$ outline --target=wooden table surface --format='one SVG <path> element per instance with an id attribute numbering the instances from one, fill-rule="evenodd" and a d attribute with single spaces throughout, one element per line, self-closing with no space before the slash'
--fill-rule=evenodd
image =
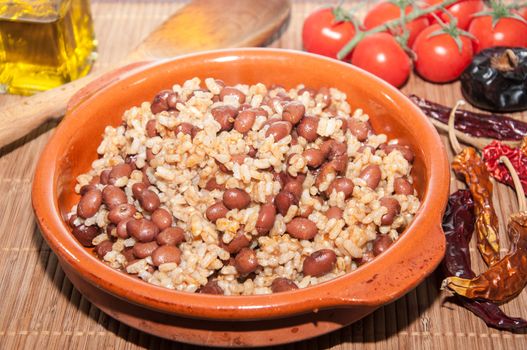
<path id="1" fill-rule="evenodd" d="M 54 123 L 47 123 L 21 140 L 0 150 L 0 296 L 0 349 L 76 349 L 83 348 L 106 349 L 135 349 L 148 348 L 193 349 L 197 347 L 167 341 L 144 333 L 122 324 L 101 312 L 74 289 L 57 263 L 57 259 L 43 240 L 36 224 L 31 206 L 30 191 L 35 165 L 42 148 L 53 132 Z M 449 300 L 447 294 L 439 291 L 441 275 L 436 272 L 415 289 L 399 300 L 383 307 L 371 315 L 352 325 L 322 337 L 285 346 L 288 349 L 434 349 L 527 349 L 527 334 L 503 332 L 487 328 L 482 321 Z M 99 57 L 94 69 L 104 68 L 118 61 L 157 25 L 182 5 L 185 1 L 149 0 L 136 1 L 92 0 L 92 9 L 99 46 Z M 328 2 L 303 0 L 293 2 L 292 16 L 287 27 L 270 46 L 301 50 L 301 31 L 303 19 L 312 11 Z M 416 94 L 450 106 L 461 97 L 458 84 L 432 85 L 412 76 L 402 92 Z M 505 186 L 497 185 L 494 200 L 499 217 L 503 252 L 508 248 L 504 225 L 506 216 L 517 209 L 514 192 Z M 502 307 L 511 315 L 527 318 L 527 294 L 524 290 L 520 296 Z M 473 246 L 471 251 L 476 270 L 481 271 L 483 265 Z M 346 1 L 347 5 L 364 5 L 358 10 L 363 12 L 368 5 L 368 1 Z M 0 106 L 7 101 L 17 101 L 17 96 L 0 96 Z M 462 185 L 452 177 L 452 191 Z M 516 114 L 519 118 L 527 116 Z"/>

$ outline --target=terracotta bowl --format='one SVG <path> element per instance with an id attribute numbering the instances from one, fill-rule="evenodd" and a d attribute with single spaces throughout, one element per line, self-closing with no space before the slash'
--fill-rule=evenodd
<path id="1" fill-rule="evenodd" d="M 403 94 L 377 78 L 348 64 L 301 52 L 270 49 L 241 49 L 200 53 L 118 72 L 96 82 L 75 98 L 75 102 L 45 149 L 38 164 L 33 187 L 33 205 L 43 236 L 56 254 L 65 272 L 74 285 L 92 302 L 111 316 L 133 327 L 166 338 L 194 344 L 221 346 L 259 346 L 285 343 L 317 336 L 350 324 L 410 291 L 435 269 L 445 253 L 445 240 L 440 224 L 449 189 L 449 173 L 446 153 L 438 135 L 426 118 Z M 316 286 L 290 292 L 260 296 L 220 296 L 183 293 L 151 285 L 112 269 L 101 262 L 74 239 L 65 220 L 66 214 L 79 198 L 74 192 L 75 177 L 88 170 L 93 160 L 105 126 L 118 125 L 125 110 L 144 101 L 150 101 L 157 92 L 194 77 L 204 78 L 209 76 L 224 80 L 227 84 L 246 83 L 280 84 L 289 88 L 301 83 L 314 88 L 325 86 L 335 87 L 345 92 L 352 107 L 364 109 L 370 116 L 375 131 L 399 138 L 411 146 L 416 155 L 412 174 L 422 203 L 414 220 L 390 249 L 371 262 L 344 276 Z"/>

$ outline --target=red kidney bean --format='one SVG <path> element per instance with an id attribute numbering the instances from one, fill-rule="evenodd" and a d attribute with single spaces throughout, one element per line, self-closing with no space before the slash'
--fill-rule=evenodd
<path id="1" fill-rule="evenodd" d="M 312 149 L 308 149 L 303 152 L 303 156 L 306 160 L 308 167 L 313 168 L 317 168 L 322 164 L 324 160 L 324 156 L 322 152 L 318 149 L 310 148 Z"/>
<path id="2" fill-rule="evenodd" d="M 382 175 L 380 167 L 377 165 L 369 165 L 363 169 L 359 175 L 359 177 L 365 181 L 368 187 L 372 189 L 376 189 L 380 181 Z"/>
<path id="3" fill-rule="evenodd" d="M 231 174 L 232 172 L 222 163 L 217 160 L 215 160 L 215 162 L 218 166 L 219 169 L 224 173 L 226 173 Z"/>
<path id="4" fill-rule="evenodd" d="M 95 175 L 89 182 L 90 185 L 97 185 L 101 183 L 100 181 L 100 177 L 99 175 Z"/>
<path id="5" fill-rule="evenodd" d="M 308 93 L 311 98 L 315 97 L 315 96 L 317 92 L 315 89 L 309 87 L 305 87 L 299 90 L 298 89 L 297 95 L 300 96 L 301 96 L 305 93 L 303 92 L 308 92 Z"/>
<path id="6" fill-rule="evenodd" d="M 248 156 L 254 158 L 256 155 L 258 151 L 257 149 L 252 146 L 249 146 L 249 149 Z"/>
<path id="7" fill-rule="evenodd" d="M 399 151 L 408 162 L 412 163 L 414 159 L 414 154 L 411 149 L 407 146 L 403 145 L 395 144 L 393 145 L 386 145 L 382 147 L 382 148 L 386 154 L 388 154 L 395 150 Z"/>
<path id="8" fill-rule="evenodd" d="M 361 142 L 366 141 L 371 130 L 369 123 L 365 122 L 359 121 L 353 118 L 349 118 L 347 122 L 347 127 L 350 132 L 357 138 L 357 140 Z"/>
<path id="9" fill-rule="evenodd" d="M 158 246 L 157 242 L 153 241 L 145 243 L 137 242 L 134 244 L 132 252 L 136 258 L 141 259 L 145 258 L 152 255 L 154 251 L 158 248 Z"/>
<path id="10" fill-rule="evenodd" d="M 82 186 L 79 191 L 79 194 L 82 196 L 88 192 L 92 190 L 98 190 L 97 186 L 93 184 L 89 184 Z"/>
<path id="11" fill-rule="evenodd" d="M 230 131 L 233 127 L 236 115 L 237 115 L 238 111 L 235 107 L 231 106 L 220 106 L 212 109 L 211 113 L 214 119 L 219 123 L 221 128 L 220 131 Z"/>
<path id="12" fill-rule="evenodd" d="M 117 236 L 123 239 L 126 239 L 130 237 L 130 236 L 127 229 L 127 226 L 128 222 L 132 219 L 126 219 L 124 220 L 123 220 L 117 224 L 116 231 Z"/>
<path id="13" fill-rule="evenodd" d="M 327 193 L 329 195 L 334 191 L 339 192 L 343 192 L 344 194 L 344 198 L 347 199 L 351 197 L 353 193 L 354 185 L 352 180 L 347 178 L 336 178 L 336 179 L 332 181 L 328 188 Z"/>
<path id="14" fill-rule="evenodd" d="M 342 117 L 338 117 L 335 119 L 342 121 L 342 125 L 341 128 L 344 133 L 348 130 L 348 122 L 349 118 Z"/>
<path id="15" fill-rule="evenodd" d="M 171 226 L 173 222 L 173 218 L 171 213 L 165 209 L 161 208 L 156 209 L 151 215 L 151 219 L 152 221 L 161 231 Z"/>
<path id="16" fill-rule="evenodd" d="M 239 113 L 241 112 L 252 108 L 251 104 L 247 103 L 243 103 L 245 104 L 241 104 L 238 109 Z"/>
<path id="17" fill-rule="evenodd" d="M 111 185 L 107 185 L 102 192 L 102 198 L 103 202 L 110 210 L 119 205 L 127 203 L 127 198 L 125 192 L 121 188 Z"/>
<path id="18" fill-rule="evenodd" d="M 112 171 L 109 169 L 105 169 L 107 170 L 102 171 L 100 175 L 100 180 L 101 184 L 106 185 L 108 184 L 110 171 Z"/>
<path id="19" fill-rule="evenodd" d="M 225 243 L 220 239 L 220 245 L 223 249 L 232 254 L 235 254 L 239 252 L 244 248 L 248 247 L 250 245 L 251 241 L 247 238 L 242 230 L 238 230 L 234 238 L 227 244 Z"/>
<path id="20" fill-rule="evenodd" d="M 303 117 L 305 112 L 305 106 L 299 101 L 293 101 L 288 103 L 287 103 L 284 108 L 282 115 L 282 119 L 289 122 L 293 125 L 294 125 L 298 124 Z"/>
<path id="21" fill-rule="evenodd" d="M 393 242 L 393 240 L 386 234 L 382 234 L 377 236 L 373 243 L 373 247 L 372 251 L 375 257 L 379 255 L 389 248 Z"/>
<path id="22" fill-rule="evenodd" d="M 261 235 L 266 234 L 271 230 L 274 225 L 276 216 L 276 209 L 274 205 L 270 203 L 268 203 L 260 206 L 258 217 L 256 223 L 256 228 L 257 232 Z"/>
<path id="23" fill-rule="evenodd" d="M 323 164 L 320 168 L 317 175 L 316 174 L 315 185 L 316 187 L 320 187 L 323 182 L 324 184 L 327 180 L 328 182 L 327 177 L 332 174 L 334 175 L 336 172 L 335 165 L 332 161 L 327 163 Z"/>
<path id="24" fill-rule="evenodd" d="M 301 213 L 297 215 L 301 216 L 299 217 L 308 218 L 310 214 L 311 215 L 314 210 L 314 208 L 311 204 L 310 206 L 305 207 Z"/>
<path id="25" fill-rule="evenodd" d="M 246 109 L 239 113 L 234 122 L 234 129 L 239 132 L 243 134 L 249 132 L 254 124 L 256 118 L 256 114 L 254 110 L 250 109 Z"/>
<path id="26" fill-rule="evenodd" d="M 305 139 L 309 142 L 314 142 L 318 138 L 317 129 L 318 128 L 319 118 L 317 117 L 305 116 L 301 121 L 296 128 L 298 135 Z"/>
<path id="27" fill-rule="evenodd" d="M 325 213 L 326 217 L 329 219 L 333 219 L 333 218 L 338 220 L 342 218 L 343 216 L 343 210 L 337 207 L 330 207 Z"/>
<path id="28" fill-rule="evenodd" d="M 121 253 L 126 259 L 128 263 L 134 260 L 135 258 L 133 254 L 133 247 L 127 247 L 126 249 L 125 247 Z"/>
<path id="29" fill-rule="evenodd" d="M 114 243 L 108 240 L 105 240 L 98 244 L 94 249 L 94 250 L 96 254 L 99 258 L 103 259 L 104 257 L 107 253 L 112 251 L 113 244 Z"/>
<path id="30" fill-rule="evenodd" d="M 287 278 L 280 277 L 276 277 L 273 281 L 271 285 L 271 289 L 273 293 L 276 293 L 285 292 L 298 289 L 298 287 L 295 282 Z"/>
<path id="31" fill-rule="evenodd" d="M 174 263 L 179 264 L 181 261 L 181 253 L 180 249 L 174 246 L 169 245 L 165 245 L 156 249 L 152 254 L 152 261 L 155 266 L 159 266 L 166 263 Z"/>
<path id="32" fill-rule="evenodd" d="M 278 122 L 282 121 L 282 119 L 276 118 L 270 118 L 272 119 L 268 119 L 262 126 L 261 129 L 262 129 L 266 126 L 270 126 L 275 123 Z"/>
<path id="33" fill-rule="evenodd" d="M 409 195 L 413 194 L 414 190 L 413 186 L 407 179 L 399 177 L 394 180 L 394 190 L 395 194 Z"/>
<path id="34" fill-rule="evenodd" d="M 239 273 L 243 275 L 248 274 L 255 271 L 259 265 L 258 262 L 255 251 L 249 248 L 242 248 L 236 256 L 234 265 L 236 269 Z"/>
<path id="35" fill-rule="evenodd" d="M 109 223 L 106 227 L 106 232 L 109 236 L 113 236 L 117 233 L 113 231 L 117 230 L 116 229 L 117 225 L 113 224 L 114 223 Z"/>
<path id="36" fill-rule="evenodd" d="M 280 191 L 276 196 L 274 200 L 274 203 L 279 213 L 283 216 L 285 216 L 290 206 L 294 204 L 296 205 L 298 202 L 295 196 L 291 192 L 285 191 Z"/>
<path id="37" fill-rule="evenodd" d="M 262 116 L 266 118 L 268 118 L 269 115 L 267 111 L 260 107 L 258 107 L 253 109 L 255 113 L 256 117 Z"/>
<path id="38" fill-rule="evenodd" d="M 166 228 L 157 235 L 156 240 L 159 245 L 172 245 L 176 246 L 177 245 L 185 240 L 184 232 L 182 228 L 176 227 L 170 227 Z"/>
<path id="39" fill-rule="evenodd" d="M 290 181 L 285 184 L 285 185 L 283 190 L 291 193 L 295 196 L 296 202 L 297 204 L 301 196 L 303 189 L 302 183 L 297 181 Z"/>
<path id="40" fill-rule="evenodd" d="M 300 217 L 294 217 L 286 226 L 286 232 L 290 234 L 293 237 L 302 240 L 310 240 L 314 238 L 317 234 L 318 230 L 315 223 L 308 219 Z"/>
<path id="41" fill-rule="evenodd" d="M 174 130 L 175 135 L 179 135 L 177 134 L 182 133 L 188 135 L 189 135 L 192 137 L 194 137 L 196 133 L 195 127 L 191 124 L 186 122 L 182 122 L 184 123 L 180 123 Z"/>
<path id="42" fill-rule="evenodd" d="M 223 289 L 219 286 L 217 281 L 215 280 L 210 280 L 203 286 L 199 289 L 199 293 L 204 294 L 223 295 L 224 293 Z"/>
<path id="43" fill-rule="evenodd" d="M 154 154 L 150 148 L 147 148 L 146 151 L 146 159 L 149 164 L 153 159 L 155 159 L 155 155 Z"/>
<path id="44" fill-rule="evenodd" d="M 246 98 L 245 94 L 236 88 L 232 87 L 224 87 L 221 91 L 219 95 L 221 101 L 224 101 L 225 96 L 236 96 L 238 99 L 239 104 L 241 104 L 245 103 Z"/>
<path id="45" fill-rule="evenodd" d="M 401 207 L 399 203 L 395 198 L 388 197 L 384 197 L 380 199 L 380 205 L 386 207 L 388 211 L 387 212 L 381 219 L 381 224 L 384 225 L 390 225 L 394 222 L 395 216 L 399 214 Z"/>
<path id="46" fill-rule="evenodd" d="M 206 216 L 208 220 L 214 223 L 220 218 L 224 218 L 229 210 L 224 204 L 222 200 L 218 201 L 214 204 L 208 207 L 206 211 Z"/>
<path id="47" fill-rule="evenodd" d="M 327 140 L 321 144 L 320 149 L 328 158 L 332 166 L 335 170 L 340 173 L 345 173 L 347 166 L 348 161 L 347 152 L 347 146 L 345 143 L 341 143 L 334 140 Z"/>
<path id="48" fill-rule="evenodd" d="M 167 99 L 173 92 L 172 90 L 162 90 L 155 96 L 151 104 L 151 112 L 155 114 L 168 110 L 168 106 Z"/>
<path id="49" fill-rule="evenodd" d="M 225 190 L 225 186 L 226 185 L 222 184 L 221 185 L 216 182 L 216 178 L 215 177 L 211 177 L 207 182 L 205 186 L 205 189 L 209 191 L 218 190 L 223 191 Z"/>
<path id="50" fill-rule="evenodd" d="M 132 218 L 135 213 L 136 213 L 136 209 L 134 205 L 127 203 L 123 203 L 111 209 L 108 215 L 108 219 L 113 223 L 117 225 L 118 224 L 122 221 L 126 219 Z"/>
<path id="51" fill-rule="evenodd" d="M 321 87 L 318 91 L 317 95 L 321 95 L 323 104 L 328 105 L 331 103 L 331 97 L 329 88 L 325 87 Z"/>
<path id="52" fill-rule="evenodd" d="M 146 124 L 146 132 L 147 136 L 151 138 L 156 136 L 158 135 L 157 128 L 156 129 L 157 121 L 154 119 L 150 119 Z"/>
<path id="53" fill-rule="evenodd" d="M 137 199 L 139 199 L 144 191 L 149 187 L 145 184 L 146 183 L 140 182 L 132 185 L 132 190 L 133 196 Z"/>
<path id="54" fill-rule="evenodd" d="M 229 209 L 243 209 L 247 207 L 250 203 L 251 199 L 248 193 L 241 189 L 229 189 L 224 192 L 223 197 L 223 202 L 225 206 Z"/>
<path id="55" fill-rule="evenodd" d="M 146 211 L 151 213 L 155 211 L 160 205 L 160 200 L 157 194 L 154 192 L 150 190 L 145 190 L 138 199 L 140 203 L 142 208 Z"/>
<path id="56" fill-rule="evenodd" d="M 183 102 L 179 97 L 177 93 L 173 92 L 168 96 L 166 100 L 167 100 L 168 109 L 171 110 L 175 110 L 177 106 L 178 103 L 183 103 Z"/>
<path id="57" fill-rule="evenodd" d="M 274 137 L 274 141 L 277 142 L 287 136 L 291 134 L 292 126 L 290 122 L 286 121 L 280 121 L 273 123 L 266 132 L 265 137 L 268 137 L 272 135 Z"/>
<path id="58" fill-rule="evenodd" d="M 310 256 L 306 257 L 303 263 L 303 271 L 304 275 L 309 275 L 314 277 L 318 277 L 326 274 L 332 271 L 335 265 L 337 260 L 336 255 L 334 251 L 330 249 L 322 249 L 312 253 Z"/>
<path id="59" fill-rule="evenodd" d="M 109 184 L 114 185 L 117 180 L 123 177 L 128 177 L 130 176 L 133 169 L 131 165 L 126 163 L 122 163 L 113 167 L 109 175 L 109 181 L 108 179 Z"/>
<path id="60" fill-rule="evenodd" d="M 126 226 L 127 231 L 132 237 L 138 241 L 143 243 L 152 241 L 155 238 L 159 231 L 159 230 L 155 224 L 149 220 L 145 219 L 131 219 Z"/>
<path id="61" fill-rule="evenodd" d="M 292 101 L 292 99 L 287 93 L 283 91 L 278 91 L 275 98 L 279 99 L 280 101 L 289 102 L 287 101 Z M 280 88 L 284 88 L 283 86 L 279 86 Z"/>
<path id="62" fill-rule="evenodd" d="M 354 259 L 359 266 L 363 265 L 373 260 L 374 259 L 374 255 L 372 251 L 367 251 L 365 252 L 364 252 L 362 257 L 358 259 Z"/>
<path id="63" fill-rule="evenodd" d="M 366 148 L 367 149 L 370 149 L 371 154 L 375 154 L 376 150 L 373 146 L 368 145 L 364 145 L 360 147 L 359 148 L 357 151 L 359 153 L 365 153 Z"/>
<path id="64" fill-rule="evenodd" d="M 91 217 L 95 215 L 98 211 L 102 203 L 102 195 L 101 191 L 97 189 L 93 189 L 84 194 L 81 198 L 77 206 L 77 215 L 82 218 L 86 219 Z"/>
<path id="65" fill-rule="evenodd" d="M 72 232 L 74 236 L 83 246 L 88 247 L 93 247 L 92 240 L 99 234 L 99 230 L 97 226 L 89 226 L 82 225 L 74 227 Z"/>

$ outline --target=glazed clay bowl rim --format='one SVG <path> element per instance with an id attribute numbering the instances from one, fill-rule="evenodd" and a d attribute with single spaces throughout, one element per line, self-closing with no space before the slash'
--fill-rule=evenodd
<path id="1" fill-rule="evenodd" d="M 99 288 L 127 301 L 159 311 L 189 317 L 211 319 L 240 320 L 277 318 L 290 316 L 325 308 L 364 306 L 378 307 L 400 297 L 416 286 L 437 267 L 445 252 L 445 239 L 440 224 L 449 191 L 449 170 L 446 152 L 437 132 L 418 108 L 398 90 L 374 76 L 348 64 L 320 56 L 291 50 L 260 48 L 219 50 L 196 53 L 154 63 L 135 70 L 87 97 L 68 113 L 45 148 L 37 165 L 32 192 L 33 207 L 44 238 L 63 263 L 70 265 L 88 281 Z M 321 284 L 289 292 L 266 295 L 240 296 L 220 296 L 181 292 L 149 284 L 110 268 L 88 252 L 77 242 L 61 215 L 58 198 L 59 161 L 68 145 L 69 136 L 78 131 L 76 126 L 79 122 L 75 111 L 98 102 L 102 95 L 115 93 L 124 86 L 145 83 L 151 74 L 157 74 L 186 60 L 200 60 L 204 67 L 209 62 L 230 60 L 234 65 L 236 60 L 252 60 L 265 65 L 265 59 L 317 61 L 341 69 L 351 70 L 370 88 L 379 89 L 388 100 L 403 107 L 406 113 L 411 113 L 415 119 L 410 127 L 418 130 L 422 137 L 419 142 L 428 161 L 426 177 L 428 182 L 421 199 L 421 206 L 413 221 L 392 247 L 369 263 L 347 274 Z"/>

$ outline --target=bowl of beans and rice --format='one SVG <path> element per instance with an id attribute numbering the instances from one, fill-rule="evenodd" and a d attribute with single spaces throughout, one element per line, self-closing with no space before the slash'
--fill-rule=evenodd
<path id="1" fill-rule="evenodd" d="M 41 231 L 72 282 L 90 301 L 112 316 L 129 325 L 163 337 L 196 344 L 224 346 L 251 346 L 279 344 L 316 336 L 347 325 L 409 291 L 433 271 L 444 254 L 444 238 L 439 223 L 448 196 L 449 175 L 446 154 L 438 135 L 419 110 L 400 92 L 367 73 L 340 62 L 300 52 L 268 49 L 244 49 L 207 52 L 142 66 L 94 84 L 83 91 L 48 144 L 38 164 L 33 190 L 33 203 Z"/>

